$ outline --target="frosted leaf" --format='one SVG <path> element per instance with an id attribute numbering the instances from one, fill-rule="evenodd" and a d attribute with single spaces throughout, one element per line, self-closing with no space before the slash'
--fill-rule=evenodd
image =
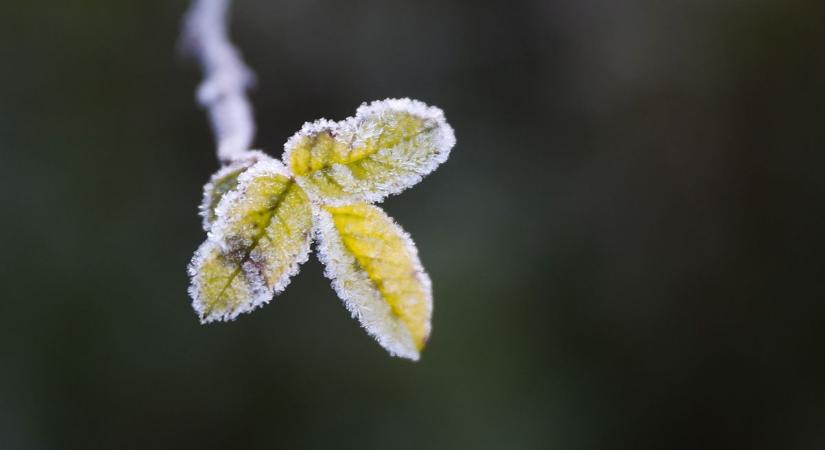
<path id="1" fill-rule="evenodd" d="M 213 222 L 216 218 L 215 210 L 223 195 L 235 188 L 237 185 L 238 176 L 244 171 L 259 161 L 266 160 L 272 160 L 272 158 L 262 152 L 253 150 L 242 153 L 228 165 L 224 166 L 213 175 L 203 189 L 203 199 L 199 208 L 199 212 L 202 218 L 202 226 L 205 231 L 209 231 Z"/>
<path id="2" fill-rule="evenodd" d="M 271 299 L 271 291 L 267 289 L 258 270 L 251 263 L 244 263 L 235 255 L 225 255 L 217 243 L 207 240 L 196 252 L 189 267 L 191 281 L 189 292 L 193 300 L 192 305 L 203 323 L 219 320 L 232 320 L 240 313 L 249 311 Z"/>
<path id="3" fill-rule="evenodd" d="M 416 248 L 409 236 L 388 216 L 378 207 L 364 203 L 340 206 L 315 206 L 315 231 L 318 242 L 319 258 L 325 265 L 325 275 L 332 280 L 332 285 L 351 313 L 376 340 L 393 355 L 417 360 L 429 336 L 432 308 L 431 283 L 419 260 Z"/>
<path id="4" fill-rule="evenodd" d="M 216 209 L 216 219 L 209 234 L 210 241 L 219 249 L 217 254 L 209 247 L 213 259 L 220 261 L 220 267 L 231 268 L 235 275 L 242 274 L 248 285 L 247 290 L 234 289 L 229 292 L 215 287 L 210 282 L 226 283 L 221 277 L 200 274 L 205 266 L 193 263 L 191 272 L 193 279 L 192 294 L 197 303 L 204 305 L 201 309 L 196 308 L 204 322 L 233 319 L 240 313 L 249 311 L 271 299 L 273 295 L 282 291 L 297 272 L 299 265 L 307 260 L 311 241 L 312 215 L 309 198 L 287 173 L 281 162 L 269 159 L 257 163 L 239 176 L 237 187 L 224 195 Z"/>
<path id="5" fill-rule="evenodd" d="M 286 143 L 283 159 L 302 187 L 318 202 L 340 205 L 364 201 L 372 203 L 380 201 L 388 195 L 395 194 L 415 184 L 446 160 L 455 142 L 453 130 L 447 123 L 441 110 L 411 99 L 389 99 L 359 106 L 355 116 L 339 122 L 324 120 L 308 123 Z"/>

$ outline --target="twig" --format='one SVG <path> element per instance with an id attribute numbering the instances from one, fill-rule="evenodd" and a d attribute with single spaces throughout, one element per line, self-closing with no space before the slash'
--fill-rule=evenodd
<path id="1" fill-rule="evenodd" d="M 182 37 L 185 51 L 197 59 L 204 71 L 204 80 L 197 89 L 197 98 L 200 104 L 208 110 L 217 145 L 217 155 L 222 164 L 227 164 L 245 153 L 251 144 L 255 133 L 255 127 L 252 109 L 245 92 L 254 82 L 254 74 L 244 63 L 239 52 L 228 40 L 226 18 L 230 0 L 194 0 L 184 19 L 184 28 Z"/>

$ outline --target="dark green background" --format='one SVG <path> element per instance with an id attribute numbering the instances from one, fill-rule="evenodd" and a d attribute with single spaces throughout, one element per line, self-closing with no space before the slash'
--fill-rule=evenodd
<path id="1" fill-rule="evenodd" d="M 449 2 L 441 1 L 238 1 L 233 12 L 233 36 L 260 79 L 253 96 L 259 129 L 256 144 L 274 156 L 304 121 L 350 116 L 362 101 L 407 95 L 442 107 L 459 138 L 450 160 L 416 187 L 385 202 L 386 210 L 412 234 L 435 285 L 433 337 L 419 364 L 391 358 L 348 317 L 314 258 L 273 303 L 232 323 L 200 326 L 189 304 L 185 267 L 204 236 L 197 213 L 202 185 L 218 166 L 206 117 L 193 100 L 199 72 L 175 52 L 183 1 L 82 1 L 10 0 L 0 10 L 0 449 L 734 449 L 817 449 L 825 447 L 825 236 L 825 3 L 782 0 Z"/>

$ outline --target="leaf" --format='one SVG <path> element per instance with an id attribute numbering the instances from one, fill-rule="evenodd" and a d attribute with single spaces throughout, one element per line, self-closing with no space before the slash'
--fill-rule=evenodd
<path id="1" fill-rule="evenodd" d="M 189 267 L 191 282 L 189 293 L 193 300 L 192 304 L 203 323 L 219 320 L 231 320 L 242 312 L 250 311 L 259 305 L 267 302 L 271 297 L 271 291 L 266 288 L 260 273 L 251 262 L 244 263 L 235 255 L 226 255 L 215 242 L 207 240 L 197 250 Z"/>
<path id="2" fill-rule="evenodd" d="M 263 160 L 272 160 L 272 158 L 262 152 L 253 150 L 245 152 L 229 164 L 224 166 L 213 175 L 203 189 L 203 199 L 199 209 L 200 214 L 202 217 L 202 226 L 205 231 L 209 231 L 216 217 L 215 210 L 224 194 L 234 189 L 237 185 L 239 175 L 257 162 Z"/>
<path id="3" fill-rule="evenodd" d="M 204 322 L 233 319 L 240 313 L 249 311 L 271 299 L 273 295 L 282 291 L 297 272 L 299 265 L 307 260 L 311 241 L 312 211 L 309 198 L 287 173 L 282 164 L 275 160 L 266 160 L 257 163 L 239 176 L 237 187 L 224 195 L 216 210 L 216 218 L 208 237 L 219 249 L 218 253 L 208 244 L 201 258 L 196 257 L 190 270 L 192 277 L 192 294 L 195 299 L 195 307 Z"/>
<path id="4" fill-rule="evenodd" d="M 319 205 L 316 209 L 316 235 L 318 240 L 319 258 L 326 266 L 325 275 L 332 280 L 333 288 L 344 301 L 347 308 L 369 333 L 393 355 L 417 360 L 429 336 L 432 310 L 431 282 L 420 263 L 415 246 L 407 233 L 378 207 L 363 203 L 338 207 Z"/>
<path id="5" fill-rule="evenodd" d="M 389 195 L 398 193 L 415 184 L 446 160 L 455 142 L 453 130 L 446 122 L 442 110 L 411 99 L 387 99 L 359 107 L 355 116 L 336 123 L 322 119 L 313 123 L 308 123 L 286 143 L 283 160 L 309 195 L 321 203 L 341 205 L 363 201 L 377 202 Z"/>

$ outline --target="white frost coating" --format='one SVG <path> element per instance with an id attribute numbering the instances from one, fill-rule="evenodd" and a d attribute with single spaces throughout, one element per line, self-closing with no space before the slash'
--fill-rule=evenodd
<path id="1" fill-rule="evenodd" d="M 242 152 L 248 149 L 254 136 L 255 128 L 251 106 L 244 92 L 254 83 L 254 74 L 244 63 L 238 51 L 230 42 L 227 35 L 226 16 L 230 0 L 195 0 L 185 17 L 182 40 L 186 51 L 196 57 L 204 71 L 204 80 L 198 89 L 197 96 L 199 103 L 208 110 L 218 148 L 217 153 L 220 160 L 225 163 L 234 160 Z"/>
<path id="2" fill-rule="evenodd" d="M 315 205 L 313 208 L 316 239 L 319 259 L 325 267 L 325 276 L 331 280 L 331 285 L 353 317 L 357 319 L 370 335 L 374 337 L 392 356 L 398 356 L 417 361 L 420 355 L 409 329 L 392 310 L 366 272 L 358 269 L 359 265 L 354 255 L 346 250 L 330 213 Z M 429 314 L 432 310 L 431 281 L 418 260 L 417 250 L 409 235 L 393 221 L 394 228 L 403 238 L 414 260 L 415 269 L 428 294 Z M 427 323 L 427 336 L 431 329 Z"/>
<path id="3" fill-rule="evenodd" d="M 232 217 L 227 213 L 238 201 L 242 200 L 249 184 L 259 177 L 264 176 L 280 175 L 290 177 L 286 168 L 279 160 L 267 157 L 267 158 L 256 163 L 239 176 L 237 187 L 223 196 L 215 211 L 216 215 L 216 219 L 208 233 L 209 239 L 216 242 L 221 243 L 222 247 L 226 249 L 226 245 L 227 231 L 232 228 L 232 221 L 242 219 L 238 217 Z"/>
<path id="4" fill-rule="evenodd" d="M 238 170 L 247 169 L 259 161 L 272 158 L 261 151 L 255 150 L 241 152 L 233 161 L 219 169 L 216 173 L 212 175 L 208 183 L 204 185 L 202 202 L 199 208 L 199 214 L 202 218 L 202 224 L 204 231 L 208 232 L 211 228 L 210 210 L 213 202 L 213 194 L 215 186 L 215 182 Z"/>
<path id="5" fill-rule="evenodd" d="M 303 243 L 301 248 L 288 268 L 272 287 L 269 297 L 266 301 L 268 302 L 272 297 L 279 294 L 284 291 L 291 281 L 294 276 L 298 274 L 302 265 L 308 261 L 311 249 L 312 239 L 311 234 Z"/>
<path id="6" fill-rule="evenodd" d="M 250 312 L 258 307 L 268 303 L 273 296 L 272 290 L 268 289 L 263 279 L 250 262 L 244 264 L 242 273 L 238 275 L 246 280 L 244 287 L 246 301 L 234 309 L 215 311 L 207 315 L 204 300 L 200 295 L 203 289 L 200 270 L 204 262 L 221 250 L 217 244 L 207 239 L 196 251 L 188 268 L 188 272 L 191 278 L 191 283 L 188 291 L 192 299 L 192 307 L 197 313 L 202 324 L 218 321 L 232 321 L 240 314 Z"/>
<path id="7" fill-rule="evenodd" d="M 279 175 L 290 177 L 286 168 L 279 160 L 267 157 L 256 163 L 239 176 L 237 187 L 223 196 L 216 209 L 216 219 L 208 235 L 209 240 L 217 244 L 222 251 L 231 251 L 229 230 L 233 230 L 236 221 L 242 219 L 241 217 L 234 217 L 227 213 L 234 205 L 243 200 L 249 186 L 257 177 Z M 304 241 L 288 268 L 266 292 L 261 299 L 257 298 L 253 301 L 252 307 L 242 312 L 247 312 L 270 301 L 274 295 L 281 293 L 289 284 L 293 276 L 297 275 L 301 265 L 308 261 L 312 242 L 311 233 Z M 250 260 L 244 263 L 244 272 L 250 272 L 258 262 L 263 262 L 263 256 L 257 252 L 252 252 L 249 256 Z M 264 281 L 260 283 L 265 286 Z"/>
<path id="8" fill-rule="evenodd" d="M 394 113 L 407 113 L 432 122 L 432 129 L 393 147 L 382 149 L 369 158 L 392 164 L 393 170 L 383 180 L 357 180 L 345 164 L 334 164 L 329 172 L 348 194 L 343 197 L 332 199 L 318 192 L 317 188 L 304 177 L 296 177 L 298 183 L 316 202 L 339 206 L 364 201 L 370 203 L 380 202 L 389 195 L 397 194 L 414 185 L 448 159 L 450 152 L 456 141 L 454 131 L 447 122 L 441 109 L 410 98 L 378 100 L 357 108 L 355 116 L 336 122 L 325 119 L 305 123 L 300 130 L 285 143 L 282 160 L 289 166 L 292 160 L 292 153 L 303 138 L 327 131 L 332 132 L 336 140 L 356 148 L 379 136 L 384 128 L 381 124 Z M 423 157 L 412 149 L 423 149 L 433 147 L 436 153 Z"/>

